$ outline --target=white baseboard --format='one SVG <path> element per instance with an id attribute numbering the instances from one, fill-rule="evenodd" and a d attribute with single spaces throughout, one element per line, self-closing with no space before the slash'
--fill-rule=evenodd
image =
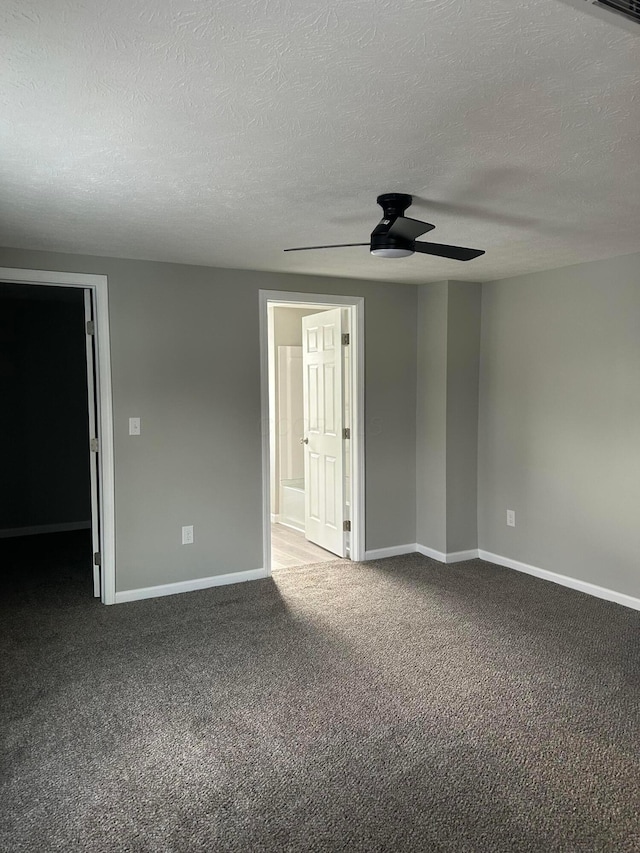
<path id="1" fill-rule="evenodd" d="M 623 593 L 527 564 L 480 549 L 472 549 L 464 551 L 444 553 L 419 544 L 393 547 L 366 552 L 366 559 L 376 559 L 416 552 L 442 563 L 450 564 L 478 558 L 501 566 L 532 575 L 551 582 L 588 594 L 595 597 L 617 603 L 635 610 L 640 610 L 640 599 Z"/>
<path id="2" fill-rule="evenodd" d="M 422 555 L 433 559 L 443 563 L 447 563 L 447 555 L 444 553 L 420 544 L 416 544 L 416 551 Z"/>
<path id="3" fill-rule="evenodd" d="M 264 568 L 208 577 L 143 588 L 121 591 L 115 593 L 115 603 L 119 604 L 144 599 L 164 596 L 204 589 L 217 586 L 232 584 L 266 578 L 268 574 Z"/>
<path id="4" fill-rule="evenodd" d="M 80 521 L 78 522 L 72 522 L 24 527 L 0 529 L 0 538 L 6 538 L 33 535 L 62 532 L 67 532 L 91 528 L 91 521 Z"/>
<path id="5" fill-rule="evenodd" d="M 479 553 L 477 549 L 471 549 L 469 550 L 454 552 L 449 552 L 446 556 L 446 563 L 456 563 L 478 558 Z"/>
<path id="6" fill-rule="evenodd" d="M 544 569 L 539 568 L 525 563 L 479 549 L 478 555 L 480 559 L 540 578 L 587 594 L 598 598 L 617 603 L 635 610 L 640 610 L 640 599 L 626 594 Z"/>
<path id="7" fill-rule="evenodd" d="M 294 530 L 301 533 L 305 533 L 305 527 L 294 521 L 285 517 L 287 516 L 280 516 L 279 524 L 284 527 Z"/>
<path id="8" fill-rule="evenodd" d="M 464 561 L 478 558 L 478 550 L 474 549 L 462 551 L 445 553 L 437 551 L 428 547 L 418 544 L 415 549 L 421 554 L 446 564 L 450 564 Z"/>
<path id="9" fill-rule="evenodd" d="M 367 551 L 364 560 L 373 560 L 415 553 L 419 553 L 443 563 L 453 563 L 476 558 L 524 573 L 609 601 L 640 611 L 640 599 L 623 593 L 543 569 L 489 552 L 481 549 L 457 552 L 444 553 L 415 543 Z M 149 587 L 123 591 L 115 593 L 115 604 L 199 590 L 212 587 L 267 578 L 269 573 L 264 569 L 251 570 Z"/>
<path id="10" fill-rule="evenodd" d="M 418 546 L 414 543 L 408 544 L 388 547 L 379 549 L 367 550 L 364 557 L 365 561 L 379 559 L 396 556 L 400 556 L 416 552 Z"/>
<path id="11" fill-rule="evenodd" d="M 476 558 L 478 557 L 478 551 L 476 550 L 453 552 L 446 554 L 416 543 L 409 544 L 366 551 L 365 556 L 365 560 L 381 559 L 389 557 L 398 556 L 414 553 L 418 553 L 436 560 L 443 563 L 454 563 Z"/>
<path id="12" fill-rule="evenodd" d="M 275 513 L 271 513 L 270 516 L 272 525 L 273 524 L 278 523 L 280 519 L 280 518 L 279 514 Z"/>

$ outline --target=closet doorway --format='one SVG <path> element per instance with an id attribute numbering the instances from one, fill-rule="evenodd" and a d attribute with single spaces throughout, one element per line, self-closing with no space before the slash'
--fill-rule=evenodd
<path id="1" fill-rule="evenodd" d="M 4 382 L 15 387 L 14 402 L 4 428 L 7 448 L 18 455 L 22 465 L 11 488 L 11 476 L 6 476 L 4 501 L 0 501 L 4 524 L 0 524 L 0 541 L 14 545 L 12 558 L 18 572 L 20 565 L 34 564 L 37 552 L 51 557 L 48 542 L 85 536 L 86 541 L 73 542 L 60 551 L 63 566 L 78 566 L 78 580 L 106 605 L 115 602 L 115 564 L 113 438 L 107 276 L 28 269 L 0 268 L 0 288 L 13 299 L 15 311 L 3 313 L 2 333 Z M 33 302 L 33 321 L 20 322 L 17 308 L 24 302 Z M 28 444 L 18 450 L 18 433 L 10 434 L 13 422 L 24 427 Z M 18 334 L 20 327 L 32 336 L 38 323 L 42 341 L 29 341 L 27 334 Z M 36 541 L 37 547 L 21 551 L 19 542 Z M 75 377 L 73 386 L 61 385 L 68 372 Z M 40 393 L 50 401 L 49 410 L 37 402 Z M 83 410 L 69 421 L 65 417 Z"/>
<path id="2" fill-rule="evenodd" d="M 269 571 L 345 558 L 360 559 L 364 538 L 362 434 L 364 394 L 361 380 L 362 348 L 362 299 L 302 294 L 261 292 L 261 325 L 263 414 L 264 560 Z"/>

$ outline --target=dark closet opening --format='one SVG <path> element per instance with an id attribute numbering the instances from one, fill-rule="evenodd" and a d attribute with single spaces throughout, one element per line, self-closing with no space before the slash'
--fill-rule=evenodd
<path id="1" fill-rule="evenodd" d="M 7 587 L 18 595 L 32 594 L 92 596 L 91 490 L 89 460 L 89 429 L 84 290 L 73 288 L 1 283 L 0 288 L 0 496 L 0 562 Z"/>

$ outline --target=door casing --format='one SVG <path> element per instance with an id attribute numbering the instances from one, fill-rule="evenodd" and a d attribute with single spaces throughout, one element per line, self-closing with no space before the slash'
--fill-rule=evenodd
<path id="1" fill-rule="evenodd" d="M 268 305 L 273 304 L 302 307 L 340 307 L 348 310 L 350 321 L 350 382 L 352 390 L 351 435 L 351 519 L 350 558 L 355 561 L 365 560 L 365 482 L 364 425 L 364 297 L 355 297 L 280 291 L 259 290 L 259 303 L 261 394 L 263 526 L 263 568 L 271 575 L 271 489 L 270 430 L 268 327 Z"/>

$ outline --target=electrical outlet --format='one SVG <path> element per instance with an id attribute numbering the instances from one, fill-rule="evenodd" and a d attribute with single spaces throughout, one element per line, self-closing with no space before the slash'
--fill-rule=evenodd
<path id="1" fill-rule="evenodd" d="M 513 510 L 507 510 L 507 525 L 511 527 L 515 527 L 516 526 L 515 515 L 515 511 Z"/>
<path id="2" fill-rule="evenodd" d="M 182 545 L 190 544 L 194 544 L 194 529 L 192 524 L 188 526 L 182 526 Z"/>
<path id="3" fill-rule="evenodd" d="M 129 435 L 133 436 L 140 435 L 141 429 L 141 422 L 139 417 L 133 417 L 129 419 Z"/>

